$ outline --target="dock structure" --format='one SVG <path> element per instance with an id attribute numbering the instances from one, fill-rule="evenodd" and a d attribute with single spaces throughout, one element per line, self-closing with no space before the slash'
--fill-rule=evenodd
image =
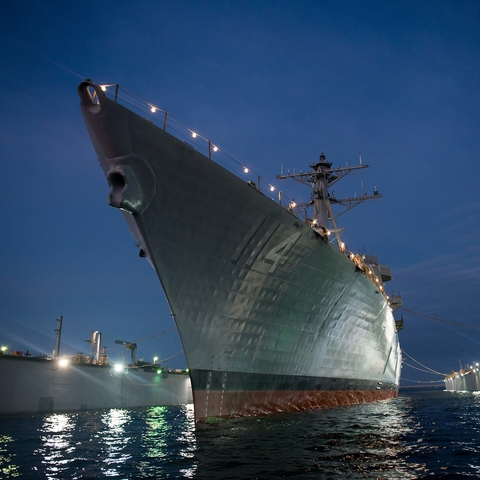
<path id="1" fill-rule="evenodd" d="M 132 408 L 163 405 L 193 404 L 191 384 L 189 374 L 185 371 L 170 371 L 159 369 L 145 369 L 141 367 L 115 368 L 111 365 L 100 365 L 88 363 L 78 363 L 67 361 L 65 357 L 55 357 L 50 359 L 1 354 L 0 359 L 0 375 L 4 388 L 0 398 L 0 414 L 35 413 L 51 413 L 110 408 Z"/>

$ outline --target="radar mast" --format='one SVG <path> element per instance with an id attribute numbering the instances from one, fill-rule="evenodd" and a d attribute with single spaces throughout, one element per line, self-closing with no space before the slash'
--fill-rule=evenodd
<path id="1" fill-rule="evenodd" d="M 377 200 L 382 198 L 375 186 L 373 195 L 369 196 L 362 192 L 362 196 L 358 197 L 349 197 L 337 199 L 334 192 L 329 192 L 330 187 L 352 171 L 368 168 L 368 165 L 363 165 L 360 158 L 360 164 L 356 166 L 332 168 L 332 163 L 327 161 L 324 152 L 320 154 L 319 161 L 310 165 L 311 171 L 276 176 L 277 179 L 294 179 L 306 185 L 310 184 L 312 189 L 310 202 L 301 204 L 291 203 L 287 208 L 298 213 L 302 210 L 313 206 L 313 214 L 311 219 L 307 219 L 313 229 L 325 238 L 334 233 L 338 247 L 343 251 L 346 247 L 341 240 L 341 235 L 345 229 L 338 227 L 336 218 L 331 205 L 340 205 L 345 208 L 336 216 L 338 217 L 345 213 L 364 201 L 371 200 Z"/>

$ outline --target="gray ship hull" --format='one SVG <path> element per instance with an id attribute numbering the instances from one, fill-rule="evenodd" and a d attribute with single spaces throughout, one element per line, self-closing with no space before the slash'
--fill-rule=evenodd
<path id="1" fill-rule="evenodd" d="M 93 102 L 88 92 L 89 82 L 78 86 L 83 116 L 100 161 L 110 185 L 109 204 L 121 209 L 140 247 L 156 270 L 178 329 L 190 371 L 194 398 L 196 420 L 341 405 L 389 398 L 397 396 L 401 356 L 395 323 L 390 306 L 375 284 L 361 272 L 345 254 L 322 240 L 314 230 L 259 191 L 178 139 L 105 96 L 97 86 L 100 104 Z"/>
<path id="2" fill-rule="evenodd" d="M 170 373 L 166 377 L 151 371 L 145 371 L 140 368 L 131 368 L 127 371 L 114 372 L 112 367 L 86 364 L 70 364 L 64 367 L 59 365 L 59 361 L 0 355 L 0 376 L 5 387 L 0 398 L 0 414 L 35 413 L 51 413 L 112 408 L 131 408 L 166 405 L 191 404 L 193 400 L 190 380 L 188 375 L 180 373 Z"/>

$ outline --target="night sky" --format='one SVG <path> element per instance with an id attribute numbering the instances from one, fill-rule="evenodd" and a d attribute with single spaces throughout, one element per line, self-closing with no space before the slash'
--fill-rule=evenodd
<path id="1" fill-rule="evenodd" d="M 117 83 L 168 112 L 274 184 L 281 169 L 307 170 L 323 150 L 334 166 L 359 164 L 359 152 L 370 167 L 335 186 L 336 196 L 352 196 L 377 187 L 384 199 L 362 205 L 338 219 L 345 232 L 343 238 L 351 250 L 372 253 L 391 268 L 394 278 L 386 290 L 401 293 L 406 309 L 453 323 L 441 322 L 400 310 L 406 324 L 400 335 L 402 348 L 408 355 L 441 374 L 480 360 L 480 320 L 478 310 L 480 295 L 480 3 L 476 1 L 228 1 L 118 1 L 102 2 L 9 2 L 3 5 L 0 21 L 0 202 L 0 342 L 12 350 L 52 353 L 58 316 L 63 315 L 62 354 L 88 353 L 91 332 L 99 329 L 111 360 L 120 359 L 124 348 L 115 345 L 115 339 L 138 342 L 137 357 L 167 359 L 170 367 L 185 367 L 177 331 L 149 338 L 175 326 L 155 273 L 147 261 L 141 257 L 121 213 L 107 204 L 108 186 L 82 120 L 76 88 L 81 79 L 90 78 L 97 83 Z M 404 385 L 443 380 L 441 376 L 403 366 Z M 278 185 L 287 193 L 292 184 Z"/>

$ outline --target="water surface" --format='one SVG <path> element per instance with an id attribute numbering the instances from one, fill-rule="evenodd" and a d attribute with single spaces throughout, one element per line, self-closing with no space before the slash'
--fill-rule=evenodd
<path id="1" fill-rule="evenodd" d="M 0 416 L 0 478 L 7 478 L 51 479 L 90 478 L 203 478 L 207 479 L 340 478 L 402 479 L 407 478 L 480 478 L 480 397 L 472 394 L 458 394 L 441 391 L 424 391 L 404 394 L 395 399 L 372 404 L 306 412 L 279 414 L 263 417 L 234 419 L 215 423 L 194 425 L 193 406 L 152 407 L 140 409 L 117 409 L 61 414 Z"/>

